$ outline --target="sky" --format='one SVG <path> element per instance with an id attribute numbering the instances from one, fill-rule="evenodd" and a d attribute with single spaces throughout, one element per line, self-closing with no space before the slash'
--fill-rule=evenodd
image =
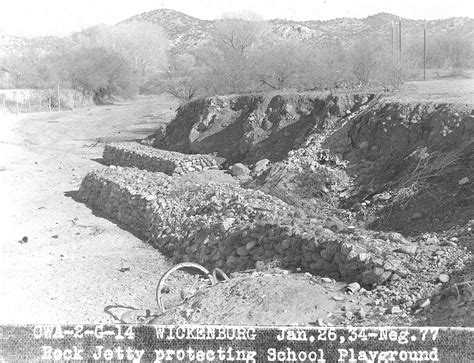
<path id="1" fill-rule="evenodd" d="M 248 10 L 262 15 L 264 19 L 280 18 L 292 20 L 325 20 L 343 17 L 361 18 L 381 12 L 385 12 L 412 19 L 441 19 L 451 17 L 474 17 L 474 0 L 305 0 L 0 0 L 0 33 L 27 36 L 43 36 L 47 35 L 64 36 L 96 24 L 113 24 L 140 13 L 161 8 L 173 9 L 198 18 L 212 20 L 218 18 L 223 14 Z"/>

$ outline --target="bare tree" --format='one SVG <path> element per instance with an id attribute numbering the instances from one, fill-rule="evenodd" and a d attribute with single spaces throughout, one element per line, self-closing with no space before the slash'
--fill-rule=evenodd
<path id="1" fill-rule="evenodd" d="M 474 41 L 467 35 L 454 32 L 450 32 L 438 37 L 433 44 L 434 52 L 439 52 L 441 57 L 443 60 L 443 65 L 452 67 L 457 71 L 468 68 L 470 66 L 474 64 Z"/>
<path id="2" fill-rule="evenodd" d="M 208 45 L 201 47 L 193 52 L 199 64 L 205 68 L 208 75 L 203 85 L 207 92 L 216 94 L 221 93 L 233 93 L 248 92 L 254 90 L 257 83 L 254 77 L 254 62 L 252 58 L 253 52 L 261 43 L 263 40 L 262 36 L 266 25 L 262 22 L 237 18 L 225 18 L 217 21 L 215 27 L 212 40 Z"/>
<path id="3" fill-rule="evenodd" d="M 163 81 L 161 87 L 165 92 L 177 98 L 181 101 L 186 102 L 197 96 L 203 89 L 202 74 L 194 56 L 190 54 L 184 54 L 179 56 L 170 63 Z"/>
<path id="4" fill-rule="evenodd" d="M 245 57 L 248 51 L 257 45 L 261 39 L 266 26 L 264 22 L 259 19 L 259 16 L 253 13 L 236 13 L 232 14 L 225 14 L 226 17 L 217 21 L 215 27 L 214 34 L 214 40 L 217 48 L 224 52 L 234 52 L 240 56 Z"/>
<path id="5" fill-rule="evenodd" d="M 302 45 L 292 42 L 285 42 L 264 48 L 260 48 L 255 56 L 255 61 L 256 75 L 261 85 L 266 86 L 272 89 L 280 90 L 285 88 L 294 87 L 298 88 L 299 84 L 299 77 L 303 70 L 307 65 Z"/>
<path id="6" fill-rule="evenodd" d="M 357 41 L 352 47 L 350 54 L 351 54 L 352 71 L 357 81 L 361 82 L 363 84 L 368 84 L 370 79 L 372 75 L 375 71 L 378 65 L 379 58 L 378 49 L 377 45 L 372 41 L 368 39 L 363 39 Z"/>
<path id="7" fill-rule="evenodd" d="M 64 63 L 67 69 L 67 78 L 73 88 L 78 90 L 85 94 L 89 93 L 92 94 L 96 103 L 104 103 L 107 98 L 113 95 L 118 95 L 129 96 L 131 91 L 130 69 L 127 63 L 117 54 L 103 48 L 77 47 L 65 56 Z"/>
<path id="8" fill-rule="evenodd" d="M 167 37 L 162 28 L 155 24 L 142 22 L 121 23 L 115 26 L 97 28 L 91 38 L 99 46 L 114 52 L 122 57 L 129 65 L 132 75 L 138 87 L 144 83 L 146 79 L 165 69 L 167 64 L 167 52 L 168 44 Z"/>

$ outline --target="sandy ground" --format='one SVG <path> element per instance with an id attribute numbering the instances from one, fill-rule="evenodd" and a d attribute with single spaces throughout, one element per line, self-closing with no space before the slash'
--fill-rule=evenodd
<path id="1" fill-rule="evenodd" d="M 94 168 L 105 167 L 93 159 L 101 158 L 102 144 L 95 145 L 98 140 L 131 140 L 146 136 L 154 130 L 159 122 L 168 121 L 174 114 L 176 102 L 163 98 L 143 98 L 138 101 L 64 112 L 31 114 L 18 117 L 0 115 L 0 232 L 0 324 L 69 322 L 98 323 L 116 321 L 103 310 L 114 306 L 155 307 L 155 288 L 160 275 L 170 266 L 160 253 L 137 238 L 108 220 L 97 216 L 83 204 L 75 201 L 73 197 L 84 175 Z M 27 243 L 18 243 L 24 237 L 28 238 Z M 121 272 L 122 267 L 130 270 Z"/>
<path id="2" fill-rule="evenodd" d="M 468 78 L 464 78 L 448 77 L 444 79 L 440 79 L 428 81 L 415 81 L 404 84 L 401 91 L 396 93 L 392 100 L 403 102 L 437 102 L 442 103 L 465 104 L 473 105 L 474 99 L 474 75 L 472 75 Z"/>

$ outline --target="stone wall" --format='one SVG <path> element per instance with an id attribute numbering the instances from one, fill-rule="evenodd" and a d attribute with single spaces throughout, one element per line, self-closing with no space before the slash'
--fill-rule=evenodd
<path id="1" fill-rule="evenodd" d="M 377 233 L 341 225 L 335 225 L 329 221 L 303 217 L 298 209 L 260 191 L 244 189 L 235 185 L 211 183 L 205 185 L 181 181 L 161 173 L 152 173 L 134 168 L 112 167 L 103 170 L 91 172 L 85 177 L 80 188 L 80 196 L 87 205 L 101 211 L 111 218 L 123 224 L 177 262 L 190 261 L 200 263 L 209 268 L 220 267 L 227 272 L 255 267 L 257 261 L 268 263 L 278 260 L 285 268 L 301 268 L 312 273 L 327 274 L 350 281 L 357 280 L 366 286 L 383 282 L 396 275 L 401 276 L 409 274 L 407 267 L 409 255 L 396 251 L 414 247 L 408 244 L 378 238 Z"/>
<path id="2" fill-rule="evenodd" d="M 154 172 L 161 172 L 170 175 L 176 174 L 180 175 L 185 173 L 210 169 L 218 169 L 217 161 L 209 155 L 189 155 L 157 149 L 152 147 L 131 142 L 125 143 L 114 143 L 105 145 L 103 156 L 104 162 L 109 165 L 115 165 L 127 167 L 135 167 Z"/>

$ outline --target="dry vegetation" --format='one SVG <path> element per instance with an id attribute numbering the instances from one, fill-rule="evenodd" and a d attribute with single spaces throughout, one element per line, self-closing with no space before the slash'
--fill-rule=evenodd
<path id="1" fill-rule="evenodd" d="M 39 40 L 35 43 L 24 41 L 15 50 L 0 54 L 0 88 L 30 88 L 50 90 L 53 106 L 59 103 L 56 88 L 70 88 L 94 98 L 96 103 L 103 103 L 115 96 L 129 97 L 141 92 L 167 92 L 184 102 L 202 96 L 290 89 L 295 90 L 398 90 L 403 81 L 421 78 L 423 66 L 423 39 L 418 22 L 406 19 L 402 53 L 400 58 L 396 36 L 392 45 L 390 41 L 390 22 L 395 17 L 388 14 L 379 14 L 352 24 L 349 20 L 334 24 L 291 23 L 282 20 L 264 21 L 254 14 L 230 14 L 225 18 L 212 22 L 195 19 L 179 13 L 163 10 L 155 12 L 145 13 L 114 26 L 97 26 L 73 35 L 47 47 Z M 473 42 L 469 30 L 469 19 L 463 19 L 451 27 L 449 20 L 430 23 L 426 60 L 427 69 L 448 70 L 452 74 L 462 74 L 464 70 L 473 66 Z M 334 29 L 340 29 L 340 37 L 335 38 Z M 362 33 L 364 26 L 371 30 Z"/>

